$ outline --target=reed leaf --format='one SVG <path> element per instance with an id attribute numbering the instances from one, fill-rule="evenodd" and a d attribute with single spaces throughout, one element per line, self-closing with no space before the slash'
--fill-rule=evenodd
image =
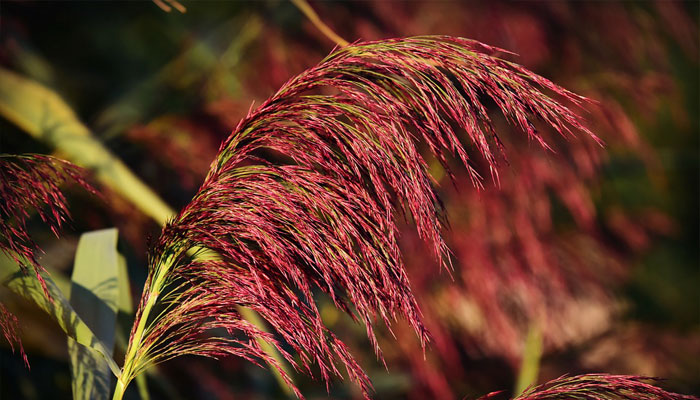
<path id="1" fill-rule="evenodd" d="M 143 212 L 162 224 L 172 215 L 171 209 L 120 160 L 102 144 L 78 118 L 66 102 L 56 93 L 45 86 L 0 67 L 0 114 L 21 128 L 27 133 L 57 150 L 62 157 L 81 167 L 90 170 L 98 180 L 137 205 Z"/>
<path id="2" fill-rule="evenodd" d="M 120 255 L 117 250 L 118 230 L 115 228 L 83 233 L 77 247 L 71 281 L 70 303 L 110 352 L 111 357 L 114 348 L 117 323 L 118 304 L 120 300 L 122 283 L 118 281 L 122 277 L 128 280 L 124 273 L 120 273 Z M 73 400 L 100 400 L 109 398 L 113 381 L 108 364 L 99 353 L 88 347 L 82 346 L 69 337 L 68 348 L 71 364 Z"/>
<path id="3" fill-rule="evenodd" d="M 43 288 L 35 276 L 22 271 L 14 259 L 5 254 L 0 254 L 0 282 L 13 292 L 36 304 L 40 308 L 54 319 L 65 333 L 81 345 L 92 348 L 104 357 L 113 375 L 118 376 L 121 370 L 111 357 L 112 352 L 92 331 L 72 307 L 69 301 L 59 287 L 65 284 L 61 282 L 56 283 L 46 271 L 40 272 L 44 284 Z M 48 290 L 49 297 L 45 294 L 44 290 Z M 67 281 L 64 286 L 68 286 Z"/>

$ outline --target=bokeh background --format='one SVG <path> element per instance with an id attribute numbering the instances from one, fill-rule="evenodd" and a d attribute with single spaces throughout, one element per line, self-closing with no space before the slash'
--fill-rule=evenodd
<path id="1" fill-rule="evenodd" d="M 467 37 L 514 52 L 506 57 L 596 102 L 582 111 L 591 129 L 606 142 L 604 150 L 585 138 L 554 140 L 555 153 L 547 153 L 507 132 L 508 163 L 500 187 L 485 179 L 483 191 L 475 191 L 464 176 L 456 175 L 454 185 L 438 167 L 434 169 L 451 226 L 445 231 L 455 259 L 452 273 L 441 270 L 409 228 L 401 237 L 408 273 L 434 340 L 424 352 L 408 327 L 398 324 L 379 332 L 388 370 L 376 359 L 362 328 L 334 309 L 324 297 L 318 300 L 325 321 L 351 348 L 374 382 L 377 399 L 472 398 L 503 389 L 503 398 L 513 391 L 523 365 L 536 366 L 539 383 L 568 373 L 605 372 L 667 377 L 661 386 L 684 393 L 700 395 L 699 139 L 700 135 L 698 2 L 422 1 L 310 2 L 322 20 L 349 42 L 434 33 Z M 149 1 L 26 1 L 0 2 L 0 65 L 56 91 L 101 141 L 176 210 L 185 205 L 203 180 L 220 144 L 254 104 L 260 104 L 287 80 L 318 62 L 335 47 L 290 1 L 181 1 L 187 12 L 166 11 Z M 158 234 L 159 226 L 121 196 L 101 186 L 102 200 L 73 187 L 68 190 L 74 220 L 59 240 L 37 222 L 32 232 L 45 252 L 41 260 L 57 275 L 70 276 L 75 248 L 81 231 L 117 226 L 136 297 L 143 286 L 149 239 Z M 0 399 L 71 398 L 66 336 L 45 314 L 0 287 L 0 298 L 19 319 L 31 369 L 2 341 L 0 345 Z M 147 378 L 153 399 L 266 399 L 286 397 L 270 372 L 240 359 L 211 360 L 184 357 L 162 365 Z M 54 149 L 34 139 L 0 115 L 0 153 L 53 153 Z M 360 393 L 352 383 L 337 381 L 327 393 L 324 385 L 298 374 L 294 378 L 307 398 L 359 399 Z M 494 114 L 495 122 L 505 133 L 510 128 Z"/>

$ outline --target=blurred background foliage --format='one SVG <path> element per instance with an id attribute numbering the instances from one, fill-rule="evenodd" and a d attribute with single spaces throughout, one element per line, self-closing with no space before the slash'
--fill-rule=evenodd
<path id="1" fill-rule="evenodd" d="M 567 88 L 598 101 L 585 114 L 592 129 L 607 143 L 603 152 L 577 140 L 557 142 L 557 155 L 539 153 L 527 141 L 508 145 L 511 168 L 498 189 L 489 181 L 483 191 L 475 192 L 457 175 L 458 190 L 438 169 L 435 173 L 451 223 L 448 238 L 455 257 L 453 276 L 440 269 L 408 229 L 402 238 L 410 277 L 435 340 L 424 353 L 410 331 L 399 322 L 380 339 L 389 370 L 376 360 L 362 328 L 321 299 L 320 306 L 326 322 L 351 348 L 372 379 L 379 399 L 464 398 L 515 387 L 524 354 L 532 350 L 539 383 L 566 373 L 602 372 L 651 375 L 669 378 L 661 385 L 678 392 L 700 394 L 699 141 L 700 140 L 698 2 L 516 2 L 398 1 L 371 0 L 358 2 L 311 2 L 323 21 L 348 41 L 426 34 L 446 34 L 471 38 L 518 53 L 513 60 Z M 0 3 L 0 65 L 57 92 L 94 136 L 175 210 L 186 204 L 203 180 L 220 144 L 251 107 L 261 103 L 287 80 L 321 60 L 336 44 L 319 32 L 290 1 L 182 1 L 187 12 L 166 12 L 149 1 L 27 1 Z M 31 232 L 46 252 L 40 260 L 57 277 L 69 277 L 80 232 L 114 226 L 118 227 L 135 297 L 142 291 L 149 238 L 159 233 L 159 225 L 119 194 L 103 186 L 104 200 L 76 189 L 68 191 L 74 222 L 59 240 L 37 223 Z M 1 288 L 0 298 L 19 319 L 31 371 L 3 340 L 0 350 L 0 399 L 72 398 L 66 335 L 39 310 Z M 286 397 L 270 372 L 239 359 L 212 360 L 183 358 L 167 363 L 148 377 L 152 398 L 257 399 Z M 63 153 L 31 136 L 4 115 L 0 119 L 0 153 Z M 294 377 L 307 398 L 327 398 L 325 387 L 298 374 Z M 331 398 L 357 398 L 361 394 L 352 384 L 338 382 L 329 389 Z M 524 343 L 534 341 L 543 345 L 541 353 Z M 540 259 L 529 259 L 535 249 L 544 247 Z"/>

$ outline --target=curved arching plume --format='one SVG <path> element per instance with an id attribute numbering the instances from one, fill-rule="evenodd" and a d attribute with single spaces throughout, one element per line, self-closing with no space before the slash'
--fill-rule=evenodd
<path id="1" fill-rule="evenodd" d="M 70 217 L 66 200 L 60 188 L 65 181 L 74 181 L 92 193 L 96 193 L 85 179 L 85 171 L 67 161 L 50 156 L 30 154 L 22 155 L 12 155 L 0 154 L 0 196 L 3 200 L 0 204 L 0 250 L 12 258 L 26 271 L 32 267 L 45 292 L 46 296 L 50 297 L 40 273 L 43 269 L 39 263 L 36 254 L 38 247 L 28 234 L 27 223 L 32 214 L 36 212 L 40 218 L 56 236 L 63 225 Z"/>
<path id="2" fill-rule="evenodd" d="M 325 327 L 315 303 L 313 291 L 317 288 L 328 294 L 337 307 L 363 323 L 378 356 L 382 357 L 372 330 L 378 316 L 387 326 L 398 316 L 406 319 L 424 344 L 429 339 L 403 265 L 398 245 L 397 215 L 412 221 L 440 264 L 450 268 L 449 253 L 442 236 L 443 210 L 420 148 L 426 148 L 448 173 L 462 167 L 473 185 L 479 188 L 485 172 L 498 182 L 499 160 L 505 160 L 504 148 L 488 115 L 487 104 L 495 105 L 509 121 L 542 147 L 549 148 L 536 126 L 545 126 L 566 137 L 580 131 L 598 141 L 566 104 L 578 105 L 586 100 L 513 63 L 492 55 L 503 51 L 462 37 L 429 36 L 351 44 L 330 54 L 321 63 L 289 81 L 277 93 L 243 119 L 222 146 L 202 186 L 189 204 L 165 227 L 150 256 L 149 276 L 137 315 L 119 384 L 124 387 L 149 365 L 188 353 L 214 357 L 232 354 L 255 360 L 269 360 L 254 338 L 276 339 L 244 321 L 236 307 L 243 306 L 255 310 L 273 327 L 277 335 L 299 355 L 296 359 L 277 344 L 292 365 L 311 374 L 313 365 L 327 383 L 332 375 L 339 375 L 337 360 L 368 394 L 370 382 L 344 344 Z"/>
<path id="3" fill-rule="evenodd" d="M 91 193 L 97 193 L 85 179 L 86 171 L 66 161 L 51 156 L 32 154 L 14 155 L 0 154 L 0 219 L 0 250 L 14 260 L 21 268 L 23 272 L 28 273 L 31 267 L 47 298 L 51 299 L 46 283 L 41 274 L 44 269 L 38 262 L 37 253 L 40 249 L 28 233 L 27 224 L 35 212 L 57 237 L 61 228 L 70 218 L 66 199 L 60 187 L 66 181 L 76 182 Z M 16 317 L 0 303 L 0 326 L 6 339 L 13 348 L 17 345 L 26 365 L 29 365 L 19 338 L 19 325 Z"/>

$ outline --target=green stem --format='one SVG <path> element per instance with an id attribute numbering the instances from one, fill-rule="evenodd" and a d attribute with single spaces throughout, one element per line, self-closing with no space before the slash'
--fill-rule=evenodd
<path id="1" fill-rule="evenodd" d="M 117 382 L 114 393 L 113 398 L 113 400 L 120 400 L 122 399 L 126 389 L 127 384 L 124 384 L 121 377 L 117 380 Z"/>
<path id="2" fill-rule="evenodd" d="M 344 39 L 336 33 L 326 24 L 322 20 L 309 4 L 306 0 L 290 0 L 312 23 L 320 31 L 333 42 L 342 47 L 349 45 L 349 42 Z"/>
<path id="3" fill-rule="evenodd" d="M 542 354 L 542 334 L 537 322 L 532 322 L 529 329 L 524 348 L 522 361 L 515 388 L 514 393 L 518 396 L 536 384 L 539 371 L 540 361 Z"/>
<path id="4" fill-rule="evenodd" d="M 149 292 L 147 301 L 139 318 L 137 326 L 133 336 L 127 348 L 124 364 L 121 375 L 118 380 L 113 399 L 121 399 L 125 390 L 132 378 L 134 373 L 136 356 L 144 337 L 150 313 L 158 298 L 166 276 L 173 263 L 173 258 L 170 257 L 158 268 Z"/>

